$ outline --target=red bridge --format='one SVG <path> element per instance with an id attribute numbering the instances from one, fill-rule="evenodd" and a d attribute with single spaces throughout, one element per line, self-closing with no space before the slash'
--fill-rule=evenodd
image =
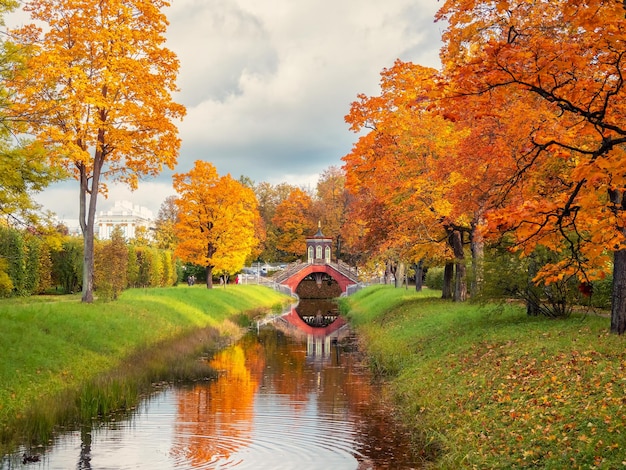
<path id="1" fill-rule="evenodd" d="M 309 298 L 331 298 L 349 294 L 350 287 L 359 285 L 356 269 L 341 261 L 333 262 L 331 258 L 333 240 L 324 236 L 320 227 L 315 235 L 306 239 L 307 251 L 307 262 L 298 261 L 289 265 L 285 270 L 278 273 L 274 276 L 274 282 L 290 289 L 290 293 L 296 293 L 299 289 L 306 290 L 306 283 L 315 282 L 319 291 L 319 295 L 315 292 L 315 288 L 309 290 L 305 296 Z"/>
<path id="2" fill-rule="evenodd" d="M 297 262 L 290 265 L 283 271 L 274 276 L 275 282 L 290 289 L 292 293 L 296 293 L 300 285 L 306 280 L 314 280 L 318 287 L 322 286 L 327 287 L 333 280 L 337 284 L 340 290 L 340 294 L 347 295 L 350 287 L 358 285 L 358 278 L 355 270 L 344 263 L 326 262 L 322 262 L 316 260 L 312 263 Z M 332 297 L 334 296 L 322 295 L 320 297 Z"/>

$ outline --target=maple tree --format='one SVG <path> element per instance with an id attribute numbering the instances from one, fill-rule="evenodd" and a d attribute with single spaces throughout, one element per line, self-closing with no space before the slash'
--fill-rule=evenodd
<path id="1" fill-rule="evenodd" d="M 244 175 L 240 175 L 238 182 L 247 188 L 253 191 L 257 200 L 257 209 L 259 216 L 255 220 L 255 237 L 257 241 L 256 245 L 252 249 L 246 260 L 246 265 L 250 265 L 254 260 L 258 260 L 267 246 L 267 230 L 265 220 L 261 214 L 261 205 L 258 198 L 254 181 L 249 177 Z"/>
<path id="2" fill-rule="evenodd" d="M 175 83 L 179 65 L 175 54 L 164 46 L 167 20 L 161 10 L 169 5 L 166 1 L 114 0 L 38 0 L 26 3 L 24 8 L 33 19 L 46 24 L 45 31 L 32 23 L 10 32 L 12 38 L 27 50 L 23 65 L 7 84 L 13 91 L 11 117 L 27 120 L 27 130 L 46 146 L 51 164 L 70 170 L 79 182 L 79 219 L 84 241 L 82 300 L 87 303 L 93 301 L 94 224 L 98 194 L 106 192 L 106 180 L 123 182 L 136 189 L 140 177 L 157 175 L 164 166 L 174 168 L 180 144 L 175 120 L 182 118 L 185 113 L 184 107 L 174 102 L 171 95 L 177 88 Z"/>
<path id="3" fill-rule="evenodd" d="M 446 196 L 451 205 L 449 217 L 455 220 L 465 220 L 465 230 L 470 236 L 469 242 L 472 254 L 472 294 L 479 294 L 483 286 L 482 272 L 485 240 L 493 242 L 507 236 L 508 226 L 501 222 L 495 223 L 499 216 L 521 207 L 528 207 L 528 201 L 539 199 L 548 200 L 556 194 L 563 181 L 562 176 L 556 179 L 554 173 L 557 169 L 564 173 L 568 171 L 563 159 L 553 160 L 548 153 L 532 155 L 532 130 L 551 117 L 552 111 L 537 97 L 530 100 L 519 99 L 519 93 L 502 88 L 494 88 L 490 93 L 448 96 L 442 100 L 440 113 L 455 124 L 455 129 L 462 129 L 462 133 L 456 144 L 454 158 L 440 160 L 432 179 L 437 180 L 443 175 L 455 175 L 453 184 L 448 185 Z M 519 169 L 527 166 L 528 162 L 543 170 L 532 180 L 526 179 L 520 184 Z"/>
<path id="4" fill-rule="evenodd" d="M 287 183 L 282 183 L 275 185 L 265 182 L 260 182 L 253 187 L 259 204 L 259 212 L 261 216 L 260 224 L 264 235 L 259 246 L 260 251 L 257 256 L 261 259 L 268 261 L 284 261 L 276 248 L 276 244 L 278 235 L 278 230 L 273 221 L 276 209 L 289 195 L 289 194 L 295 187 Z"/>
<path id="5" fill-rule="evenodd" d="M 272 221 L 276 228 L 276 249 L 281 252 L 286 261 L 293 261 L 306 253 L 306 243 L 305 238 L 314 234 L 316 225 L 312 211 L 313 207 L 313 200 L 306 192 L 299 188 L 292 188 L 287 198 L 276 207 Z"/>
<path id="6" fill-rule="evenodd" d="M 464 252 L 461 234 L 470 229 L 468 218 L 464 211 L 453 212 L 448 192 L 458 179 L 458 172 L 448 169 L 445 163 L 454 161 L 457 143 L 462 133 L 458 127 L 439 113 L 437 102 L 443 95 L 442 79 L 436 70 L 397 60 L 394 66 L 381 72 L 381 95 L 371 97 L 361 95 L 353 104 L 346 119 L 355 133 L 369 128 L 368 133 L 360 137 L 350 154 L 344 157 L 348 189 L 357 197 L 352 212 L 361 215 L 350 219 L 352 224 L 361 219 L 360 231 L 371 254 L 384 259 L 388 269 L 401 271 L 395 273 L 396 280 L 401 277 L 405 263 L 410 262 L 419 270 L 425 258 L 436 259 L 455 259 L 457 270 L 455 300 L 465 300 Z"/>
<path id="7" fill-rule="evenodd" d="M 548 191 L 542 180 L 558 183 L 548 198 L 537 194 L 517 206 L 508 204 L 508 210 L 501 211 L 492 223 L 515 234 L 517 240 L 527 253 L 540 244 L 558 253 L 569 252 L 570 256 L 541 270 L 536 279 L 551 283 L 574 273 L 584 282 L 601 277 L 612 253 L 613 277 L 613 297 L 610 330 L 620 334 L 626 331 L 626 298 L 621 294 L 626 288 L 626 213 L 622 202 L 625 198 L 626 178 L 623 168 L 626 127 L 622 118 L 625 111 L 623 68 L 626 22 L 624 2 L 601 0 L 534 2 L 500 0 L 488 3 L 473 1 L 458 2 L 446 1 L 437 16 L 449 25 L 444 35 L 443 64 L 458 94 L 480 94 L 502 87 L 511 90 L 520 101 L 536 102 L 538 98 L 551 113 L 545 113 L 543 122 L 537 119 L 529 137 L 531 145 L 520 157 L 517 173 L 513 175 L 511 188 L 523 184 Z"/>
<path id="8" fill-rule="evenodd" d="M 337 258 L 339 258 L 342 244 L 341 235 L 341 229 L 346 219 L 349 201 L 349 194 L 345 187 L 345 173 L 342 168 L 335 166 L 331 166 L 320 173 L 316 189 L 315 211 L 318 215 L 317 217 L 321 224 L 325 236 L 336 240 L 336 252 Z"/>
<path id="9" fill-rule="evenodd" d="M 240 270 L 258 241 L 255 236 L 255 228 L 259 217 L 256 198 L 253 191 L 228 175 L 220 177 L 212 163 L 197 160 L 189 173 L 173 175 L 173 185 L 178 194 L 175 203 L 178 209 L 178 217 L 174 229 L 176 237 L 179 241 L 175 253 L 183 260 L 205 267 L 207 276 L 207 288 L 211 288 L 213 274 L 232 274 Z"/>

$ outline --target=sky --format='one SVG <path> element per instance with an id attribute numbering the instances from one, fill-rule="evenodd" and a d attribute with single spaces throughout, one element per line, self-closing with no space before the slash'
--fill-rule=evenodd
<path id="1" fill-rule="evenodd" d="M 391 67 L 396 59 L 439 68 L 440 37 L 445 25 L 434 21 L 434 14 L 442 4 L 436 0 L 338 0 L 321 2 L 317 0 L 171 0 L 171 5 L 165 12 L 170 23 L 166 46 L 177 54 L 180 64 L 176 101 L 186 106 L 188 115 L 177 125 L 182 143 L 176 169 L 164 171 L 159 177 L 140 182 L 139 189 L 133 192 L 120 185 L 109 185 L 109 198 L 99 197 L 98 212 L 106 210 L 117 200 L 126 200 L 152 210 L 155 216 L 166 197 L 173 195 L 172 173 L 187 173 L 197 160 L 211 161 L 220 175 L 247 176 L 255 182 L 286 183 L 315 189 L 320 173 L 331 166 L 341 166 L 343 156 L 349 153 L 358 136 L 351 132 L 344 118 L 358 94 L 378 95 L 381 70 Z M 48 210 L 55 212 L 60 219 L 78 218 L 78 182 L 72 180 L 49 188 L 35 198 Z M 9 27 L 29 21 L 22 12 L 6 19 Z"/>

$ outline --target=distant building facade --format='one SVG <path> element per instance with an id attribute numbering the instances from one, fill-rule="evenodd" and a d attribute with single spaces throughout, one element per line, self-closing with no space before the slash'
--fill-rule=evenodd
<path id="1" fill-rule="evenodd" d="M 101 211 L 96 218 L 96 223 L 95 232 L 98 238 L 103 240 L 110 239 L 113 231 L 116 227 L 120 227 L 124 238 L 128 240 L 135 238 L 137 227 L 144 227 L 146 230 L 146 235 L 150 238 L 150 232 L 149 230 L 153 223 L 153 213 L 146 207 L 135 205 L 128 201 L 116 201 L 112 209 L 105 211 Z"/>

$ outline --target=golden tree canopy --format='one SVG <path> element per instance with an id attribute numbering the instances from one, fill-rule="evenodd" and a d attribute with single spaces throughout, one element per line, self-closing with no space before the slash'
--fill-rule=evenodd
<path id="1" fill-rule="evenodd" d="M 239 271 L 244 265 L 246 259 L 258 242 L 255 236 L 255 225 L 259 217 L 256 198 L 253 191 L 228 175 L 220 177 L 212 164 L 204 161 L 196 161 L 193 169 L 188 174 L 174 174 L 174 187 L 180 197 L 175 201 L 178 208 L 178 220 L 175 226 L 176 236 L 179 242 L 175 253 L 185 261 L 207 267 L 208 283 L 213 272 L 230 274 Z"/>
<path id="2" fill-rule="evenodd" d="M 172 101 L 171 93 L 178 90 L 175 83 L 179 65 L 175 54 L 163 46 L 167 20 L 161 9 L 169 5 L 166 1 L 110 0 L 99 2 L 88 0 L 38 0 L 26 4 L 25 9 L 31 13 L 33 19 L 45 22 L 49 26 L 45 32 L 31 24 L 11 32 L 14 38 L 31 49 L 23 70 L 10 85 L 17 91 L 13 114 L 28 117 L 30 129 L 41 141 L 47 143 L 54 161 L 73 170 L 83 168 L 87 178 L 102 169 L 107 176 L 129 183 L 134 189 L 140 175 L 157 175 L 164 165 L 172 169 L 177 161 L 179 143 L 177 127 L 172 120 L 182 118 L 185 113 L 184 107 Z"/>

